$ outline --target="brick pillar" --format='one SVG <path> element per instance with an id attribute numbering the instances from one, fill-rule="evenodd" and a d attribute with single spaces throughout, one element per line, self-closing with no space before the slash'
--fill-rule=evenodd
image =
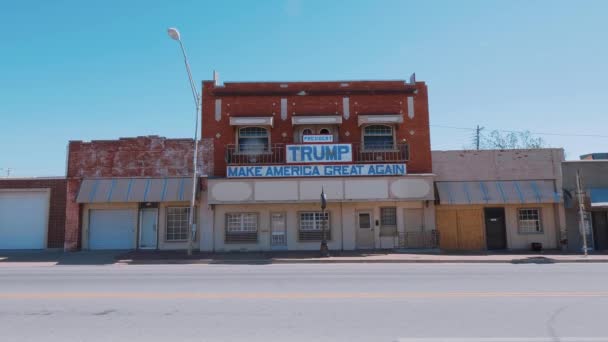
<path id="1" fill-rule="evenodd" d="M 80 179 L 71 178 L 67 180 L 66 204 L 65 235 L 64 246 L 64 250 L 69 251 L 74 251 L 79 249 L 80 233 L 81 222 L 80 209 L 80 205 L 75 201 L 78 193 L 81 181 Z"/>

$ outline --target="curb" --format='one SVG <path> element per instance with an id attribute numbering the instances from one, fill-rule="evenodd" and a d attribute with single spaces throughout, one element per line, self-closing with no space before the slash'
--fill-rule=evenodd
<path id="1" fill-rule="evenodd" d="M 454 264 L 458 263 L 475 264 L 545 264 L 568 263 L 608 263 L 608 259 L 575 259 L 571 260 L 549 259 L 528 260 L 524 259 L 496 260 L 497 259 L 483 260 L 455 259 L 453 260 L 431 260 L 427 259 L 413 260 L 401 260 L 397 259 L 379 260 L 343 260 L 321 259 L 317 260 L 313 259 L 300 260 L 296 259 L 292 260 L 288 259 L 254 259 L 232 260 L 222 260 L 200 259 L 196 260 L 178 259 L 144 260 L 125 260 L 117 260 L 114 264 L 125 265 L 154 265 L 165 264 L 169 265 L 173 264 L 184 265 L 190 264 L 213 265 L 240 265 L 244 264 L 259 265 L 282 264 L 378 264 L 382 263 L 387 264 Z"/>

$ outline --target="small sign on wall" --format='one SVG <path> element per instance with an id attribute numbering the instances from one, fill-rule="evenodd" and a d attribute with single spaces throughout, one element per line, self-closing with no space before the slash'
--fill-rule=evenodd
<path id="1" fill-rule="evenodd" d="M 325 134 L 323 135 L 303 135 L 302 138 L 302 142 L 305 143 L 329 143 L 333 142 L 333 135 Z"/>

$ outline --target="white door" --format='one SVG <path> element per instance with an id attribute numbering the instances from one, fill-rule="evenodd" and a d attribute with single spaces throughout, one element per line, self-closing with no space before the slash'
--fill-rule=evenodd
<path id="1" fill-rule="evenodd" d="M 271 213 L 271 249 L 277 249 L 279 250 L 288 248 L 287 247 L 286 228 L 285 213 Z"/>
<path id="2" fill-rule="evenodd" d="M 99 209 L 89 211 L 89 249 L 94 250 L 121 249 L 133 249 L 135 245 L 136 210 L 126 209 L 118 209 L 106 210 Z"/>
<path id="3" fill-rule="evenodd" d="M 140 209 L 139 230 L 139 249 L 155 249 L 157 246 L 157 228 L 158 208 L 146 208 L 144 209 Z"/>
<path id="4" fill-rule="evenodd" d="M 357 249 L 374 249 L 374 232 L 372 214 L 371 210 L 369 211 L 358 211 L 356 214 L 356 245 Z"/>
<path id="5" fill-rule="evenodd" d="M 10 191 L 0 191 L 0 249 L 41 249 L 46 248 L 46 239 L 48 223 L 49 201 L 49 191 Z"/>

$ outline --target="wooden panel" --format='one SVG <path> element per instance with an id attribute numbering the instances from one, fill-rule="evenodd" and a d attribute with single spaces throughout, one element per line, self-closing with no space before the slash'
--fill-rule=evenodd
<path id="1" fill-rule="evenodd" d="M 436 225 L 439 232 L 440 242 L 440 248 L 447 250 L 455 250 L 459 249 L 458 236 L 457 211 L 453 209 L 447 210 L 447 209 L 436 210 Z"/>
<path id="2" fill-rule="evenodd" d="M 483 229 L 483 217 L 481 209 L 461 209 L 457 212 L 459 249 L 464 250 L 480 250 L 485 248 Z"/>

